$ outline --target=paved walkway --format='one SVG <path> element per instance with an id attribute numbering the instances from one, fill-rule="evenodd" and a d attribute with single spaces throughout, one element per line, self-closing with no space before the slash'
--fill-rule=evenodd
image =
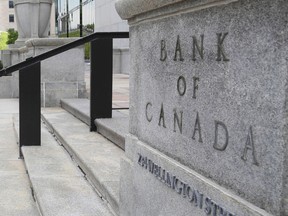
<path id="1" fill-rule="evenodd" d="M 13 124 L 13 119 L 18 113 L 18 99 L 0 99 L 0 215 L 14 216 L 26 215 L 33 216 L 39 215 L 37 207 L 33 199 L 32 195 L 28 176 L 26 172 L 23 160 L 18 158 L 19 154 L 19 150 Z"/>

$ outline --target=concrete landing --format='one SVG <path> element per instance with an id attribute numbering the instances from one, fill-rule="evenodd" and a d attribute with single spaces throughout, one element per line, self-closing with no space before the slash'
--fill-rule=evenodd
<path id="1" fill-rule="evenodd" d="M 98 132 L 107 138 L 124 150 L 125 148 L 125 137 L 129 132 L 129 110 L 112 110 L 112 119 L 95 119 L 95 123 Z M 66 110 L 79 119 L 88 125 L 90 124 L 90 101 L 87 99 L 61 99 L 61 107 Z"/>
<path id="2" fill-rule="evenodd" d="M 15 216 L 23 215 L 36 216 L 40 215 L 36 204 L 33 198 L 29 182 L 29 178 L 26 172 L 23 160 L 19 159 L 19 150 L 14 130 L 13 123 L 14 114 L 18 114 L 18 100 L 8 99 L 9 100 L 3 99 L 5 100 L 0 100 L 0 215 Z"/>
<path id="3" fill-rule="evenodd" d="M 119 194 L 120 172 L 120 158 L 124 156 L 124 151 L 99 134 L 93 132 L 89 132 L 89 128 L 87 125 L 76 118 L 63 109 L 59 108 L 47 108 L 42 110 L 42 118 L 46 123 L 52 132 L 67 150 L 77 164 L 84 172 L 86 176 L 95 188 L 108 203 L 117 214 L 119 214 Z"/>

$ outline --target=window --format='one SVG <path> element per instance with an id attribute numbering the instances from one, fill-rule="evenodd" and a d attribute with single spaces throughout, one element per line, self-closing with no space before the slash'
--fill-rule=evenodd
<path id="1" fill-rule="evenodd" d="M 13 14 L 11 15 L 10 13 L 9 18 L 9 22 L 11 22 L 9 23 L 14 22 L 14 15 Z"/>
<path id="2" fill-rule="evenodd" d="M 12 0 L 9 0 L 9 8 L 14 8 L 14 4 Z"/>

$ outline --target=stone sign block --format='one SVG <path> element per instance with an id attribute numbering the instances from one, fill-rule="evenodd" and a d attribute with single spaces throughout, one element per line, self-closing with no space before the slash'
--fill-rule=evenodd
<path id="1" fill-rule="evenodd" d="M 122 161 L 123 175 L 132 176 L 127 185 L 124 177 L 121 189 L 123 193 L 123 215 L 270 215 L 288 215 L 287 160 L 288 129 L 287 124 L 287 77 L 288 73 L 287 64 L 288 39 L 287 22 L 288 1 L 282 0 L 259 0 L 254 1 L 242 0 L 155 1 L 151 4 L 141 0 L 121 0 L 115 5 L 121 17 L 129 20 L 130 29 L 131 71 L 130 80 L 130 133 L 126 142 L 126 159 Z M 128 196 L 134 192 L 133 198 Z"/>

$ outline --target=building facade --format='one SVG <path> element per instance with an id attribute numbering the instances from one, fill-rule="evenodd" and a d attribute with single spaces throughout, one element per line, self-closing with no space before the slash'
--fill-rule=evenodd
<path id="1" fill-rule="evenodd" d="M 95 32 L 129 32 L 129 27 L 126 20 L 122 20 L 116 11 L 115 4 L 116 0 L 97 0 L 95 3 Z M 129 74 L 130 68 L 129 39 L 114 39 L 113 42 L 113 73 L 120 73 Z"/>
<path id="2" fill-rule="evenodd" d="M 84 36 L 93 32 L 128 32 L 129 28 L 127 22 L 121 19 L 116 11 L 115 6 L 116 0 L 58 0 L 56 4 L 57 22 L 56 24 L 59 36 L 67 33 L 67 26 L 68 28 L 68 32 L 73 32 L 80 28 L 80 5 L 82 1 L 82 16 L 83 36 Z M 114 39 L 113 42 L 113 73 L 120 73 L 129 74 L 129 39 Z"/>
<path id="3" fill-rule="evenodd" d="M 17 25 L 14 7 L 14 1 L 12 0 L 0 0 L 0 32 L 2 31 L 6 31 L 11 28 L 17 30 Z M 51 12 L 50 25 L 50 29 L 49 34 L 50 36 L 54 36 L 55 34 L 55 2 L 53 1 Z"/>
<path id="4" fill-rule="evenodd" d="M 13 0 L 0 0 L 0 31 L 6 31 L 10 28 L 17 30 L 16 19 L 14 9 L 14 4 Z"/>
<path id="5" fill-rule="evenodd" d="M 58 34 L 66 33 L 67 31 L 67 25 L 70 32 L 80 28 L 80 3 L 83 3 L 82 4 L 82 26 L 84 26 L 84 32 L 87 28 L 87 24 L 90 27 L 94 25 L 95 15 L 95 1 L 93 0 L 83 0 L 80 2 L 80 0 L 58 0 L 56 3 L 56 13 L 57 21 L 56 23 Z M 67 10 L 68 12 L 68 17 L 67 14 Z"/>

